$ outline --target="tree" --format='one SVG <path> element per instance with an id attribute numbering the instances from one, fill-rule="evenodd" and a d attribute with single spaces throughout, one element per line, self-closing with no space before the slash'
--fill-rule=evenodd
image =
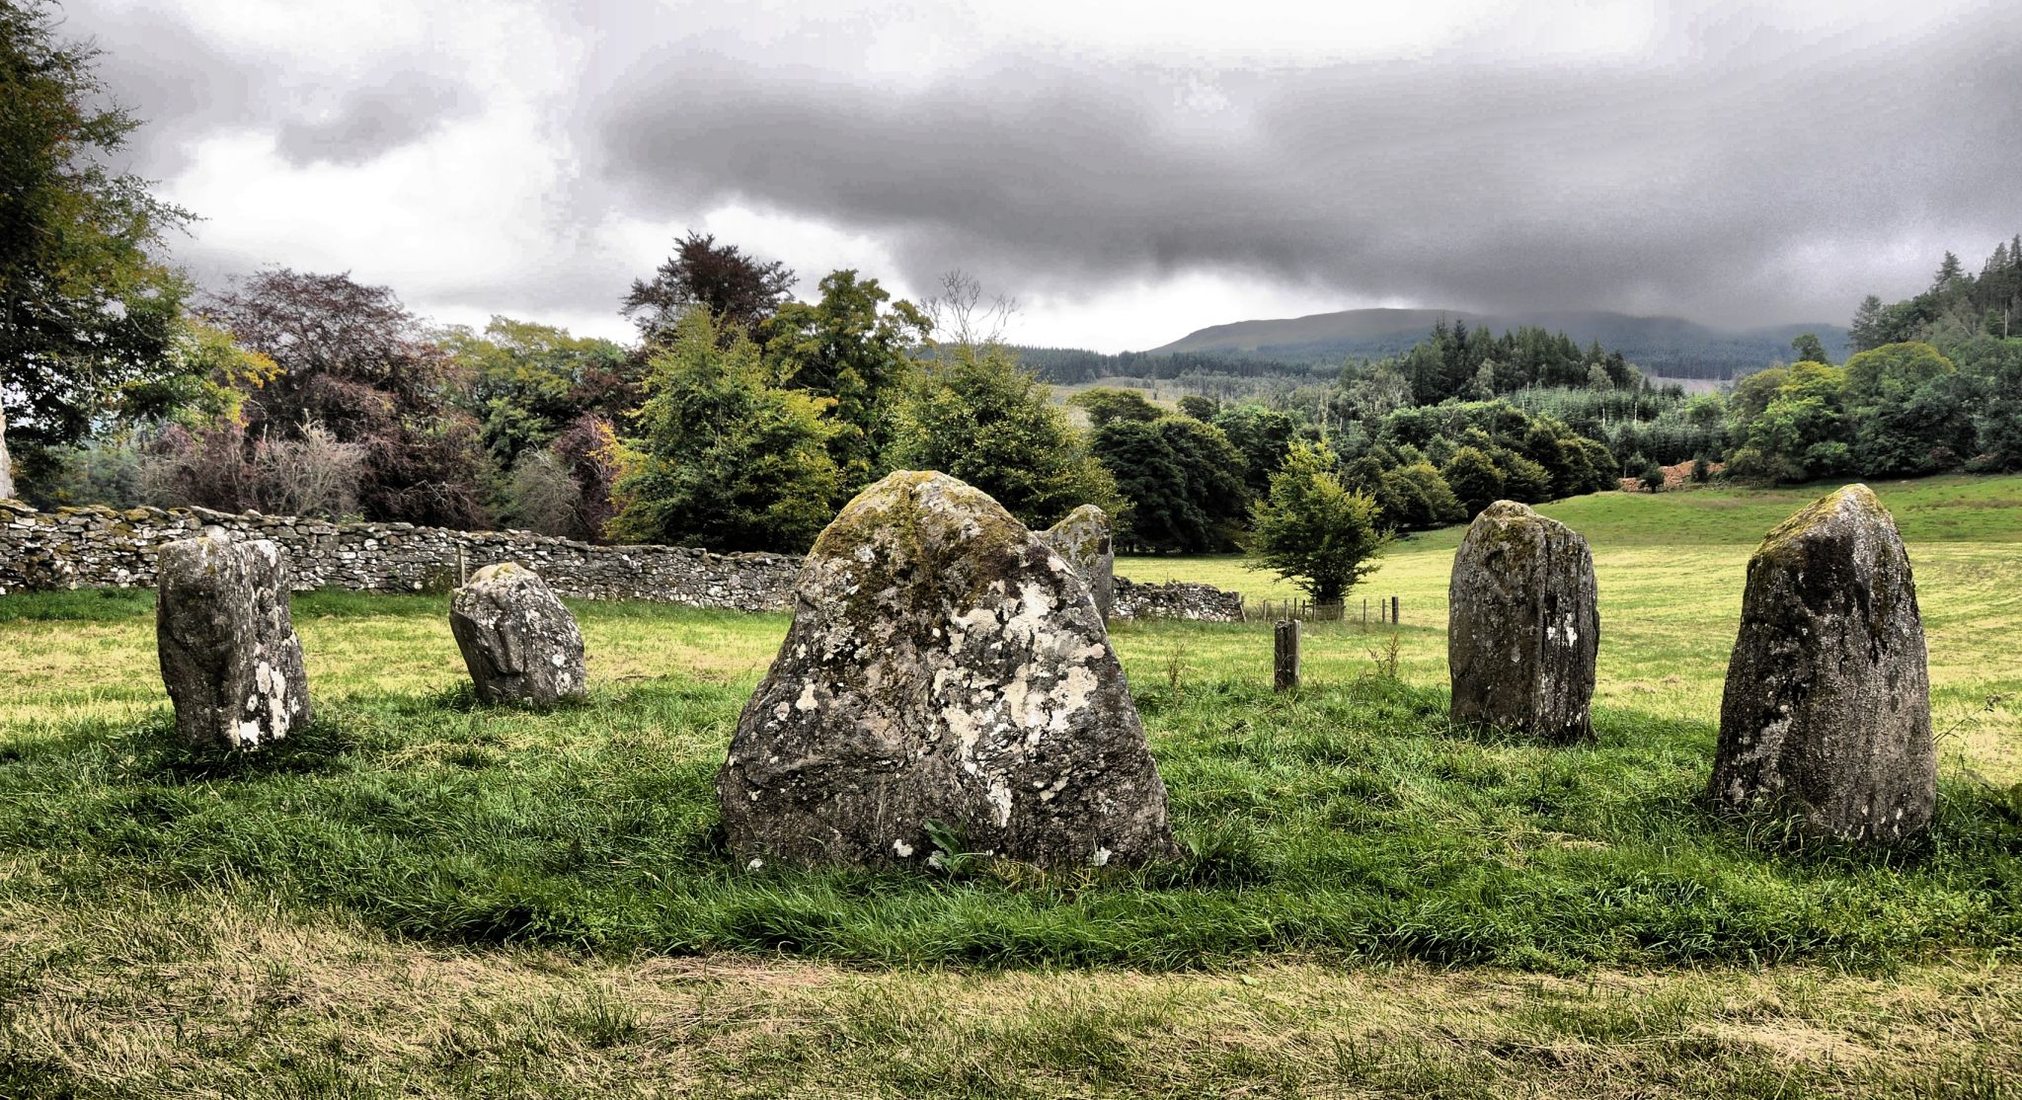
<path id="1" fill-rule="evenodd" d="M 1068 400 L 1067 404 L 1086 410 L 1093 427 L 1099 429 L 1114 421 L 1149 423 L 1161 418 L 1165 413 L 1137 390 L 1114 387 L 1094 387 L 1075 394 Z"/>
<path id="2" fill-rule="evenodd" d="M 804 551 L 830 519 L 839 476 L 827 446 L 835 427 L 824 418 L 827 400 L 776 387 L 756 345 L 739 330 L 723 340 L 720 322 L 707 311 L 693 310 L 679 319 L 650 363 L 645 402 L 634 416 L 642 437 L 624 449 L 614 493 L 618 509 L 607 532 L 617 540 L 702 546 L 722 551 Z"/>
<path id="3" fill-rule="evenodd" d="M 1887 342 L 1882 333 L 1884 306 L 1877 295 L 1869 294 L 1860 303 L 1849 325 L 1849 342 L 1852 351 L 1856 352 L 1868 350 Z"/>
<path id="4" fill-rule="evenodd" d="M 1805 361 L 1830 364 L 1830 360 L 1819 338 L 1813 333 L 1807 332 L 1799 335 L 1792 340 L 1792 346 L 1796 361 Z"/>
<path id="5" fill-rule="evenodd" d="M 894 301 L 875 279 L 860 279 L 855 270 L 830 272 L 820 283 L 821 297 L 815 304 L 787 303 L 763 327 L 765 354 L 780 385 L 833 401 L 827 414 L 835 430 L 828 447 L 840 474 L 840 496 L 850 497 L 885 471 L 881 465 L 895 438 L 896 411 L 915 369 L 909 351 L 926 338 L 932 324 L 922 310 L 905 300 Z"/>
<path id="6" fill-rule="evenodd" d="M 1220 410 L 1220 403 L 1216 398 L 1195 394 L 1187 394 L 1178 399 L 1178 408 L 1182 414 L 1204 422 L 1211 422 Z"/>
<path id="7" fill-rule="evenodd" d="M 1252 496 L 1260 497 L 1268 491 L 1271 478 L 1284 462 L 1296 429 L 1294 421 L 1285 413 L 1252 404 L 1221 409 L 1211 422 L 1223 432 L 1243 457 L 1243 478 Z"/>
<path id="8" fill-rule="evenodd" d="M 1385 470 L 1375 495 L 1380 509 L 1380 521 L 1392 530 L 1418 530 L 1435 528 L 1466 521 L 1469 517 L 1468 512 L 1437 468 L 1424 460 Z"/>
<path id="9" fill-rule="evenodd" d="M 1275 570 L 1281 578 L 1295 581 L 1319 604 L 1338 604 L 1351 587 L 1378 566 L 1372 559 L 1388 539 L 1378 529 L 1378 505 L 1371 496 L 1346 489 L 1333 471 L 1334 455 L 1324 446 L 1302 442 L 1292 446 L 1285 464 L 1272 478 L 1269 495 L 1253 507 L 1250 546 L 1260 567 Z"/>
<path id="10" fill-rule="evenodd" d="M 113 159 L 140 123 L 119 106 L 106 106 L 106 89 L 92 67 L 100 52 L 88 44 L 58 40 L 50 6 L 40 0 L 0 0 L 0 497 L 13 496 L 13 469 L 7 446 L 9 432 L 24 453 L 77 442 L 105 415 L 140 417 L 169 411 L 146 406 L 147 397 L 171 394 L 177 361 L 168 355 L 186 293 L 184 278 L 155 255 L 166 233 L 187 223 L 189 213 L 153 198 L 144 179 L 114 169 Z"/>
<path id="11" fill-rule="evenodd" d="M 644 369 L 621 345 L 605 339 L 574 336 L 561 328 L 494 315 L 481 333 L 459 328 L 450 330 L 440 339 L 461 382 L 455 402 L 479 421 L 483 445 L 501 469 L 512 469 L 526 450 L 545 448 L 576 417 L 589 414 L 611 421 L 638 405 Z"/>
<path id="12" fill-rule="evenodd" d="M 450 403 L 456 364 L 387 287 L 361 285 L 345 275 L 324 275 L 276 269 L 259 273 L 232 292 L 216 297 L 204 309 L 205 318 L 228 329 L 242 346 L 267 356 L 279 373 L 245 399 L 244 417 L 247 440 L 301 440 L 314 428 L 327 429 L 338 442 L 363 445 L 366 455 L 358 502 L 368 519 L 470 529 L 489 526 L 488 488 L 494 475 L 474 418 Z"/>
<path id="13" fill-rule="evenodd" d="M 1133 549 L 1160 552 L 1203 553 L 1235 548 L 1237 533 L 1246 515 L 1249 496 L 1241 478 L 1243 459 L 1220 430 L 1189 417 L 1165 417 L 1151 422 L 1113 417 L 1096 430 L 1091 450 L 1114 477 L 1118 490 L 1130 504 L 1126 518 L 1118 524 L 1117 543 Z"/>
<path id="14" fill-rule="evenodd" d="M 683 314 L 698 306 L 718 320 L 717 331 L 725 342 L 740 334 L 755 338 L 761 324 L 789 300 L 796 275 L 780 261 L 760 261 L 733 245 L 717 245 L 714 236 L 691 230 L 649 280 L 635 280 L 620 311 L 635 322 L 645 343 L 653 344 L 670 335 Z"/>
<path id="15" fill-rule="evenodd" d="M 1440 472 L 1462 505 L 1469 519 L 1503 496 L 1504 476 L 1487 453 L 1474 446 L 1459 447 Z"/>
<path id="16" fill-rule="evenodd" d="M 1035 529 L 1051 525 L 1083 503 L 1094 503 L 1118 518 L 1123 506 L 1111 474 L 1090 454 L 1086 442 L 1049 401 L 1049 391 L 1000 344 L 946 348 L 941 359 L 926 365 L 900 410 L 892 463 L 895 468 L 931 469 L 954 476 L 990 494 L 1019 519 Z"/>

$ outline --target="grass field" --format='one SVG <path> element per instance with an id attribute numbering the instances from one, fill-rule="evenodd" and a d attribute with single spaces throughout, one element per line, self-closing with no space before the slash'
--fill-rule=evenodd
<path id="1" fill-rule="evenodd" d="M 250 761 L 177 748 L 154 666 L 147 593 L 60 593 L 0 598 L 0 604 L 0 1096 L 1559 1096 L 2015 1096 L 2022 1060 L 2022 811 L 2015 762 L 2022 479 L 1950 479 L 1879 489 L 1909 535 L 1927 621 L 1945 754 L 1939 823 L 1929 846 L 1890 857 L 1768 849 L 1698 808 L 1744 563 L 1755 537 L 1811 494 L 1605 495 L 1547 507 L 1594 540 L 1605 619 L 1596 747 L 1553 751 L 1450 729 L 1443 720 L 1443 585 L 1456 531 L 1398 544 L 1372 587 L 1405 600 L 1393 663 L 1387 631 L 1324 623 L 1308 637 L 1307 688 L 1291 699 L 1270 694 L 1265 625 L 1120 624 L 1114 632 L 1165 776 L 1185 860 L 1129 875 L 1048 875 L 992 866 L 959 877 L 736 871 L 721 855 L 709 782 L 741 705 L 779 642 L 786 620 L 638 604 L 578 603 L 591 655 L 592 701 L 541 715 L 472 705 L 438 597 L 313 594 L 295 604 L 320 712 L 313 729 Z M 1268 594 L 1270 580 L 1223 558 L 1120 562 L 1128 576 L 1203 579 Z"/>

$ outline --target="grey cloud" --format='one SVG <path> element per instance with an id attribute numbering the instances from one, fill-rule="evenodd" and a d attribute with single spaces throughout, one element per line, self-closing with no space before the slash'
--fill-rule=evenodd
<path id="1" fill-rule="evenodd" d="M 1203 113 L 1181 103 L 1174 75 L 1011 54 L 905 94 L 681 43 L 643 56 L 591 106 L 602 174 L 628 206 L 676 216 L 732 197 L 876 233 L 893 242 L 915 283 L 957 264 L 1015 288 L 1094 289 L 1107 280 L 1206 268 L 1472 309 L 1616 308 L 1670 311 L 1720 323 L 1844 319 L 1863 292 L 1905 293 L 1921 276 L 1876 258 L 1883 246 L 1906 237 L 1943 241 L 1971 254 L 2022 227 L 2012 183 L 2022 171 L 2015 78 L 2022 73 L 2022 12 L 2003 6 L 1924 41 L 1790 42 L 1720 26 L 1675 28 L 1688 59 L 1637 65 L 1541 65 L 1482 58 L 1207 74 L 1223 108 Z"/>
<path id="2" fill-rule="evenodd" d="M 153 177 L 168 178 L 189 167 L 197 140 L 219 131 L 252 130 L 273 133 L 280 153 L 293 163 L 359 164 L 426 137 L 445 123 L 478 108 L 470 89 L 458 81 L 431 72 L 426 58 L 382 57 L 334 74 L 296 72 L 256 54 L 233 52 L 205 38 L 175 16 L 152 7 L 95 8 L 77 5 L 65 10 L 64 35 L 89 38 L 103 51 L 96 65 L 114 99 L 145 121 L 129 146 L 139 171 Z"/>
<path id="3" fill-rule="evenodd" d="M 476 109 L 472 93 L 459 83 L 417 71 L 393 71 L 383 78 L 341 90 L 330 107 L 303 112 L 282 120 L 277 136 L 277 150 L 295 164 L 322 162 L 350 165 L 362 163 L 423 138 L 456 117 Z"/>

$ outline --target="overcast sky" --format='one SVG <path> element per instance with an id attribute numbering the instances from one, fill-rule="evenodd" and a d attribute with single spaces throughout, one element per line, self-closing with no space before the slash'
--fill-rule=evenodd
<path id="1" fill-rule="evenodd" d="M 929 292 L 939 272 L 958 267 L 1019 302 L 1012 340 L 1110 350 L 1152 347 L 1209 324 L 1380 304 L 1496 310 L 1608 308 L 1727 324 L 1845 320 L 1865 292 L 1898 298 L 1922 288 L 1946 248 L 1973 264 L 2022 226 L 2022 7 L 2014 0 L 1838 0 L 1720 5 L 1423 0 L 1389 3 L 978 2 L 476 3 L 468 0 L 68 0 L 65 33 L 97 38 L 107 83 L 144 120 L 132 166 L 204 219 L 175 254 L 208 284 L 274 264 L 392 285 L 411 308 L 442 321 L 479 323 L 495 312 L 625 337 L 616 302 L 692 226 L 794 268 L 807 294 L 828 269 L 851 265 L 907 296 Z"/>

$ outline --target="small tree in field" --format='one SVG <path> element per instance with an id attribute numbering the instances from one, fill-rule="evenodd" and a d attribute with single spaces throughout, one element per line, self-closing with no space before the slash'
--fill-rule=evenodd
<path id="1" fill-rule="evenodd" d="M 1378 530 L 1378 508 L 1372 496 L 1347 489 L 1334 472 L 1334 457 L 1325 445 L 1294 443 L 1283 467 L 1272 477 L 1268 496 L 1253 507 L 1251 547 L 1260 568 L 1274 569 L 1280 577 L 1296 582 L 1319 604 L 1337 604 L 1354 584 L 1378 567 L 1373 557 L 1389 539 Z"/>

